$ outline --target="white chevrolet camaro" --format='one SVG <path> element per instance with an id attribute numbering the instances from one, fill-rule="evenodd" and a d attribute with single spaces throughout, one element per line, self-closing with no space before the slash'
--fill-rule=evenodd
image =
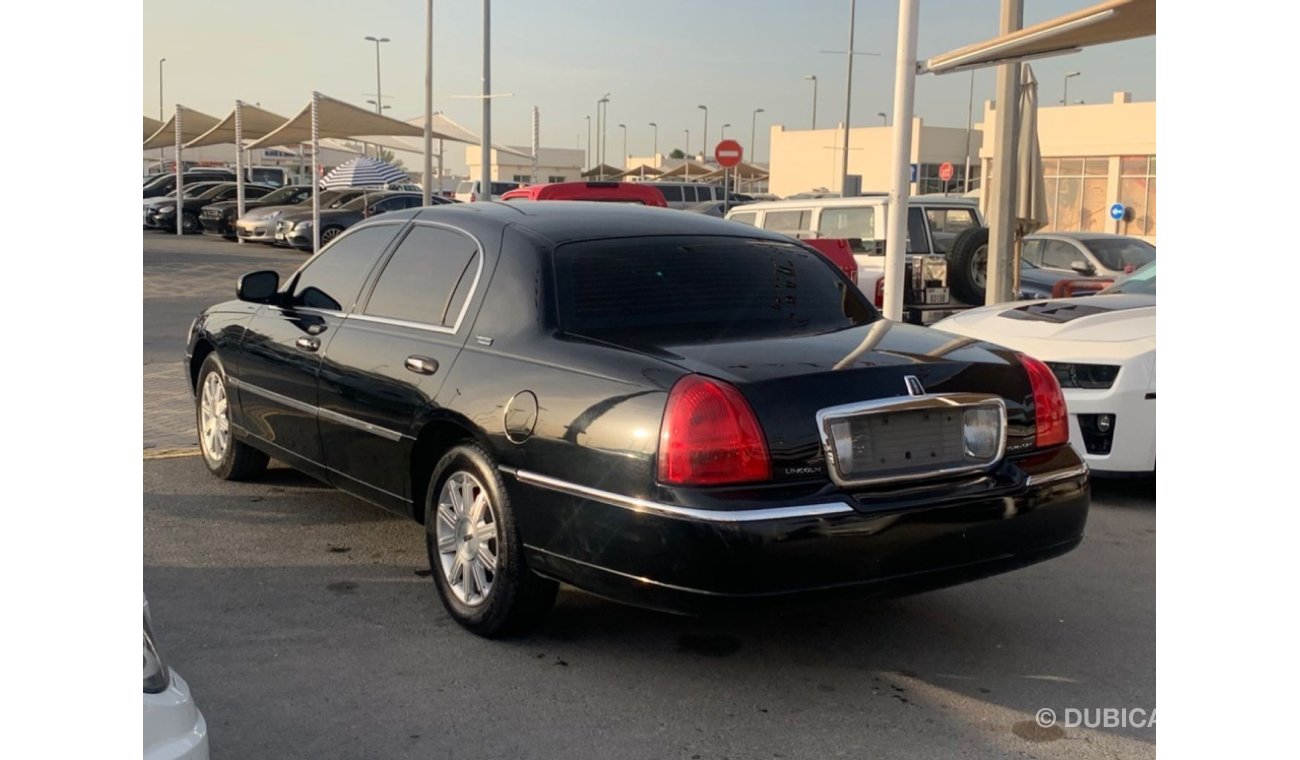
<path id="1" fill-rule="evenodd" d="M 996 343 L 1040 359 L 1053 369 L 1062 387 L 1070 417 L 1070 442 L 1097 475 L 1129 475 L 1155 472 L 1156 460 L 1156 265 L 1153 261 L 1092 296 L 997 304 L 968 310 L 935 323 L 933 329 Z"/>

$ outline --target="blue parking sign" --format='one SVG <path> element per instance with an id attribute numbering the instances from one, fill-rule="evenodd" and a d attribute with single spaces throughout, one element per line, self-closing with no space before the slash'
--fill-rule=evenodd
<path id="1" fill-rule="evenodd" d="M 1122 220 L 1125 214 L 1126 207 L 1121 202 L 1110 205 L 1109 214 L 1112 219 L 1117 221 Z"/>

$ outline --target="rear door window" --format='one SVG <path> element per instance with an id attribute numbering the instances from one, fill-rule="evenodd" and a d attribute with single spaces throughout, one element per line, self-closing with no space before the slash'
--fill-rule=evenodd
<path id="1" fill-rule="evenodd" d="M 1027 262 L 1037 267 L 1042 266 L 1042 240 L 1028 240 L 1023 243 L 1022 256 L 1022 260 Z"/>
<path id="2" fill-rule="evenodd" d="M 908 253 L 917 254 L 924 254 L 931 253 L 927 236 L 928 221 L 922 209 L 914 207 L 908 209 Z"/>
<path id="3" fill-rule="evenodd" d="M 417 224 L 398 246 L 384 267 L 363 310 L 366 315 L 393 319 L 427 325 L 444 326 L 455 324 L 477 269 L 479 252 L 476 243 L 466 235 L 443 228 Z"/>
<path id="4" fill-rule="evenodd" d="M 681 186 L 673 185 L 658 186 L 665 197 L 666 201 L 670 203 L 677 202 L 683 202 L 683 194 Z"/>
<path id="5" fill-rule="evenodd" d="M 852 250 L 856 254 L 872 255 L 884 252 L 872 243 L 876 238 L 875 219 L 875 208 L 870 206 L 853 208 L 847 207 L 832 208 L 828 207 L 822 209 L 816 230 L 824 238 L 848 239 Z"/>
<path id="6" fill-rule="evenodd" d="M 734 214 L 730 217 L 730 221 L 737 222 L 752 226 L 756 226 L 756 212 L 749 212 L 747 213 L 738 213 Z"/>
<path id="7" fill-rule="evenodd" d="M 621 337 L 649 342 L 705 340 L 721 336 L 745 338 L 805 335 L 842 329 L 870 322 L 878 316 L 859 291 L 843 279 L 825 258 L 794 243 L 738 238 L 652 237 L 576 243 L 560 246 L 553 254 L 561 328 L 570 332 Z"/>

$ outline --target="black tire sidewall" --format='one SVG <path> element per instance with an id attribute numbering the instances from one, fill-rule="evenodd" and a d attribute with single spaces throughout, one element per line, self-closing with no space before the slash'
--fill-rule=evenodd
<path id="1" fill-rule="evenodd" d="M 465 443 L 454 447 L 444 455 L 435 468 L 425 495 L 425 513 L 426 545 L 431 573 L 443 603 L 459 624 L 476 633 L 490 636 L 499 631 L 510 614 L 512 605 L 530 571 L 522 564 L 523 549 L 508 496 L 494 459 L 483 448 L 473 443 Z M 445 577 L 436 548 L 436 509 L 438 497 L 445 482 L 450 476 L 459 471 L 469 472 L 475 476 L 487 491 L 497 526 L 497 563 L 491 591 L 484 603 L 470 607 L 457 599 Z"/>

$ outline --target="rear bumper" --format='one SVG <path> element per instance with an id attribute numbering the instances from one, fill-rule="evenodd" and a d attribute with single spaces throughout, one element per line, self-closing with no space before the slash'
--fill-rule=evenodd
<path id="1" fill-rule="evenodd" d="M 235 234 L 239 239 L 266 243 L 275 243 L 276 224 L 275 220 L 254 222 L 243 220 L 237 220 L 235 224 Z"/>
<path id="2" fill-rule="evenodd" d="M 689 510 L 677 515 L 621 505 L 536 483 L 527 472 L 516 472 L 511 488 L 530 509 L 521 518 L 530 566 L 537 572 L 619 601 L 666 611 L 696 614 L 849 593 L 855 596 L 904 594 L 952 585 L 1023 567 L 1067 552 L 1081 542 L 1090 500 L 1088 471 L 1072 449 L 1065 446 L 1013 464 L 1006 462 L 992 474 L 963 481 L 939 492 L 917 489 L 885 495 L 846 494 L 832 489 L 791 502 L 731 513 L 714 510 Z"/>
<path id="3" fill-rule="evenodd" d="M 207 729 L 205 719 L 194 703 L 187 683 L 173 671 L 169 688 L 158 694 L 144 693 L 144 760 L 208 760 L 209 752 Z"/>
<path id="4" fill-rule="evenodd" d="M 203 234 L 219 235 L 225 237 L 233 236 L 233 230 L 225 217 L 216 217 L 200 216 L 200 222 Z"/>

